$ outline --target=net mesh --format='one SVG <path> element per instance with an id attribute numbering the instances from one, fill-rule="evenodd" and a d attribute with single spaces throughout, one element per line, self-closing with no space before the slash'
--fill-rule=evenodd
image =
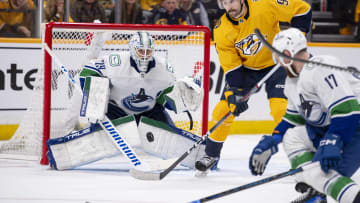
<path id="1" fill-rule="evenodd" d="M 53 52 L 72 76 L 78 81 L 78 77 L 86 58 L 87 51 L 97 35 L 107 36 L 103 41 L 99 55 L 109 54 L 112 52 L 118 52 L 129 51 L 128 44 L 129 38 L 136 32 L 141 30 L 140 27 L 137 31 L 114 29 L 83 29 L 53 28 L 51 40 Z M 181 78 L 187 76 L 192 76 L 198 78 L 204 85 L 204 78 L 209 78 L 203 76 L 204 58 L 204 33 L 200 32 L 187 30 L 181 31 L 145 30 L 154 38 L 156 46 L 154 52 L 155 55 L 166 58 L 168 63 L 173 66 L 176 78 Z M 33 91 L 31 102 L 15 134 L 10 141 L 0 146 L 0 156 L 7 154 L 24 155 L 32 158 L 34 157 L 41 158 L 43 134 L 43 113 L 44 109 L 43 105 L 44 93 L 44 69 L 40 69 L 37 73 L 36 85 Z M 68 79 L 67 74 L 62 71 L 58 64 L 52 59 L 51 66 L 51 111 L 50 138 L 63 136 L 70 132 L 74 127 L 75 123 L 74 119 L 78 119 L 76 108 L 80 107 L 72 101 L 77 96 L 74 90 L 74 86 Z M 176 114 L 169 111 L 170 116 L 178 127 L 198 135 L 202 135 L 203 108 L 201 107 L 195 112 L 191 112 L 193 122 L 192 129 L 188 113 L 182 113 Z"/>

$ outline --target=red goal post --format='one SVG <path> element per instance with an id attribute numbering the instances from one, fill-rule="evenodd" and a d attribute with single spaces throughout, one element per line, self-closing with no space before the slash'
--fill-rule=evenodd
<path id="1" fill-rule="evenodd" d="M 204 91 L 204 98 L 201 112 L 195 112 L 193 118 L 195 123 L 193 133 L 200 135 L 205 135 L 208 125 L 209 76 L 210 52 L 210 43 L 211 35 L 209 29 L 204 26 L 178 25 L 158 25 L 136 24 L 118 24 L 96 23 L 62 23 L 55 22 L 46 24 L 44 39 L 44 43 L 48 45 L 60 59 L 66 67 L 68 65 L 70 70 L 73 63 L 67 61 L 74 61 L 79 60 L 79 55 L 84 54 L 87 46 L 91 43 L 94 33 L 99 32 L 111 32 L 111 39 L 106 41 L 102 52 L 107 53 L 114 51 L 126 51 L 128 39 L 131 34 L 140 31 L 147 31 L 154 37 L 156 45 L 155 52 L 168 58 L 169 62 L 174 68 L 176 75 L 178 70 L 187 69 L 184 72 L 178 73 L 178 77 L 190 74 L 192 75 L 199 74 L 202 76 L 202 87 Z M 58 72 L 54 74 L 55 63 L 51 56 L 45 51 L 44 60 L 44 89 L 43 112 L 43 137 L 41 163 L 46 165 L 48 162 L 46 156 L 47 149 L 46 142 L 52 135 L 52 120 L 57 119 L 52 116 L 54 110 L 63 109 L 67 107 L 58 107 L 54 102 L 54 87 L 57 77 L 62 74 Z M 177 115 L 171 115 L 178 127 L 188 130 L 188 118 L 183 116 L 177 121 Z M 184 122 L 181 120 L 185 120 L 185 127 L 176 122 Z M 74 77 L 80 71 L 73 71 Z M 78 64 L 74 63 L 75 68 L 79 68 Z M 196 126 L 196 122 L 201 122 L 197 125 Z M 74 54 L 76 58 L 72 58 Z"/>

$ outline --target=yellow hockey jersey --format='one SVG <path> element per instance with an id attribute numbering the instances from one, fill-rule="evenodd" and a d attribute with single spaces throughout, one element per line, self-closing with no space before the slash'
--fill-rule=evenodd
<path id="1" fill-rule="evenodd" d="M 263 69 L 268 67 L 274 65 L 271 52 L 265 47 L 263 45 L 254 32 L 257 27 L 270 43 L 276 34 L 280 31 L 279 22 L 286 22 L 290 23 L 292 27 L 296 27 L 305 32 L 309 32 L 311 21 L 311 9 L 309 4 L 301 0 L 244 0 L 246 8 L 245 15 L 240 18 L 235 20 L 225 13 L 219 20 L 214 30 L 214 39 L 220 62 L 221 65 L 225 73 L 243 66 L 252 69 Z"/>

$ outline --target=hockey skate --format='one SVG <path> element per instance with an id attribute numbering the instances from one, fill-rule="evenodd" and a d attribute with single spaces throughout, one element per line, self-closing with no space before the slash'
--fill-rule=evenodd
<path id="1" fill-rule="evenodd" d="M 296 199 L 290 202 L 293 203 L 327 203 L 326 196 L 326 195 L 317 191 L 310 186 L 305 183 L 301 182 L 300 182 L 296 184 L 295 189 L 297 191 L 301 193 L 302 193 L 302 195 Z"/>
<path id="2" fill-rule="evenodd" d="M 195 167 L 197 170 L 195 174 L 195 176 L 199 177 L 203 177 L 207 175 L 210 169 L 211 170 L 215 170 L 217 167 L 217 163 L 219 159 L 218 157 L 213 157 L 206 155 L 199 160 L 195 162 Z"/>

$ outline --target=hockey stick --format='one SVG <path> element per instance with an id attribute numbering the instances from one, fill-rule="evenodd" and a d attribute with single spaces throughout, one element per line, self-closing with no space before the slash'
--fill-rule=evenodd
<path id="1" fill-rule="evenodd" d="M 143 170 L 147 168 L 144 161 L 143 163 L 131 147 L 121 135 L 116 128 L 108 118 L 105 114 L 105 117 L 103 121 L 99 122 L 100 125 L 104 130 L 118 149 L 122 152 L 130 163 L 135 167 L 139 167 L 143 169 Z M 48 46 L 47 44 L 43 44 L 44 49 L 48 52 L 55 61 L 55 62 L 68 77 L 68 78 L 72 83 L 75 87 L 75 89 L 81 93 L 82 94 L 83 93 L 79 85 L 71 75 L 59 59 Z"/>
<path id="2" fill-rule="evenodd" d="M 320 163 L 318 162 L 311 162 L 311 163 L 295 169 L 291 169 L 285 172 L 284 172 L 259 180 L 240 186 L 215 194 L 196 200 L 195 200 L 190 203 L 198 203 L 210 201 L 230 194 L 248 189 L 254 187 L 277 180 L 283 178 L 294 175 L 296 174 L 315 167 L 320 167 Z"/>
<path id="3" fill-rule="evenodd" d="M 189 119 L 190 125 L 189 130 L 191 131 L 193 128 L 193 119 L 191 114 L 188 110 L 184 111 L 187 113 Z"/>
<path id="4" fill-rule="evenodd" d="M 221 118 L 211 129 L 207 131 L 207 133 L 203 136 L 191 147 L 181 156 L 172 164 L 166 169 L 162 171 L 151 171 L 153 172 L 146 171 L 142 171 L 135 168 L 130 169 L 130 174 L 131 172 L 132 176 L 138 178 L 136 179 L 149 180 L 161 180 L 166 176 L 182 161 L 196 148 L 216 129 L 231 115 L 231 112 L 229 112 Z M 265 81 L 272 76 L 275 71 L 277 71 L 281 64 L 277 64 L 252 88 L 251 88 L 249 92 L 242 97 L 242 101 L 245 101 L 260 88 Z"/>
<path id="5" fill-rule="evenodd" d="M 273 47 L 265 38 L 262 34 L 259 29 L 256 28 L 254 31 L 257 36 L 260 40 L 271 52 L 275 53 L 280 56 L 288 59 L 300 62 L 312 64 L 328 68 L 348 72 L 355 74 L 359 76 L 360 75 L 360 71 L 355 67 L 351 66 L 344 67 L 328 64 L 323 63 L 315 61 L 311 61 L 303 59 L 293 57 L 286 55 Z"/>
<path id="6" fill-rule="evenodd" d="M 298 168 L 289 170 L 285 172 L 280 173 L 266 178 L 253 182 L 240 186 L 230 189 L 226 190 L 222 192 L 205 197 L 202 198 L 197 200 L 192 201 L 191 203 L 200 203 L 210 201 L 228 195 L 257 186 L 276 180 L 289 176 L 296 174 L 303 171 L 304 169 L 301 167 Z"/>

